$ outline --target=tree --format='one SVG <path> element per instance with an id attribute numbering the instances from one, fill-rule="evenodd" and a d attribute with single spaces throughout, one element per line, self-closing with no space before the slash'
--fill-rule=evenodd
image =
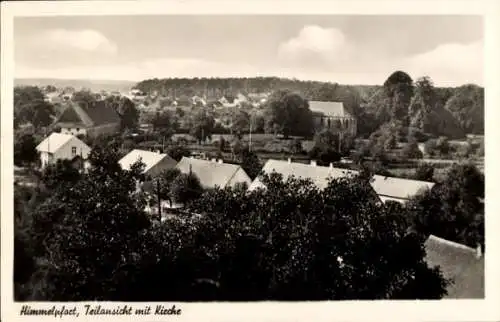
<path id="1" fill-rule="evenodd" d="M 445 109 L 449 110 L 458 121 L 460 125 L 465 131 L 466 133 L 483 134 L 484 132 L 484 89 L 475 85 L 467 84 L 456 89 L 451 97 L 446 101 Z"/>
<path id="2" fill-rule="evenodd" d="M 415 138 L 410 138 L 409 142 L 404 146 L 401 152 L 401 156 L 405 159 L 420 159 L 423 157 L 423 153 L 421 152 L 419 148 L 418 143 Z"/>
<path id="3" fill-rule="evenodd" d="M 215 123 L 213 116 L 209 114 L 206 110 L 201 110 L 197 112 L 192 116 L 192 126 L 190 130 L 190 134 L 197 138 L 200 143 L 205 141 L 206 139 L 210 137 L 213 131 Z"/>
<path id="4" fill-rule="evenodd" d="M 159 188 L 160 198 L 162 199 L 171 200 L 172 194 L 172 185 L 176 178 L 181 175 L 181 173 L 179 169 L 175 168 L 171 168 L 162 172 L 159 177 L 159 182 L 160 190 Z"/>
<path id="5" fill-rule="evenodd" d="M 251 116 L 250 120 L 252 131 L 252 132 L 257 133 L 264 133 L 265 131 L 265 120 L 264 116 L 260 115 L 261 114 L 258 114 Z"/>
<path id="6" fill-rule="evenodd" d="M 86 106 L 89 106 L 93 104 L 97 101 L 96 95 L 89 90 L 85 89 L 79 91 L 77 91 L 73 93 L 72 100 L 75 102 L 82 104 L 86 104 Z"/>
<path id="7" fill-rule="evenodd" d="M 329 130 L 326 129 L 319 132 L 314 136 L 314 144 L 313 148 L 309 152 L 309 158 L 319 161 L 319 164 L 323 165 L 327 165 L 330 163 L 339 161 L 341 157 L 339 150 L 339 135 Z"/>
<path id="8" fill-rule="evenodd" d="M 291 135 L 304 136 L 309 136 L 313 131 L 313 117 L 307 101 L 298 94 L 288 90 L 281 90 L 274 93 L 269 100 L 265 111 L 266 127 L 266 132 L 273 132 L 281 134 L 286 138 Z"/>
<path id="9" fill-rule="evenodd" d="M 421 163 L 416 170 L 415 175 L 415 179 L 418 180 L 432 182 L 434 181 L 434 167 L 431 165 L 427 163 Z"/>
<path id="10" fill-rule="evenodd" d="M 58 187 L 61 187 L 69 185 L 71 186 L 75 184 L 81 177 L 79 170 L 73 165 L 72 161 L 68 160 L 56 160 L 58 162 L 47 165 L 42 171 L 41 176 L 41 180 L 47 188 L 51 191 Z"/>
<path id="11" fill-rule="evenodd" d="M 258 156 L 255 152 L 245 149 L 240 152 L 241 166 L 251 179 L 254 180 L 261 171 L 262 167 L 262 164 Z"/>
<path id="12" fill-rule="evenodd" d="M 408 126 L 408 109 L 413 93 L 413 81 L 409 75 L 401 71 L 396 71 L 390 75 L 383 85 L 385 95 L 391 107 L 390 111 L 392 120 L 397 120 L 402 121 L 403 126 Z"/>
<path id="13" fill-rule="evenodd" d="M 302 141 L 299 139 L 294 139 L 289 142 L 289 147 L 290 153 L 295 154 L 299 154 L 303 153 Z"/>
<path id="14" fill-rule="evenodd" d="M 194 173 L 190 172 L 190 173 L 178 175 L 173 181 L 171 185 L 171 194 L 174 200 L 179 203 L 186 204 L 200 197 L 203 193 L 203 189 L 200 182 L 198 177 Z"/>
<path id="15" fill-rule="evenodd" d="M 444 158 L 448 158 L 451 151 L 452 150 L 447 137 L 441 137 L 437 139 L 431 139 L 427 141 L 424 145 L 426 154 L 427 154 L 431 156 Z"/>
<path id="16" fill-rule="evenodd" d="M 184 145 L 177 144 L 176 144 L 169 146 L 167 149 L 167 154 L 173 158 L 174 160 L 179 161 L 184 157 L 188 157 L 192 154 L 191 153 Z"/>
<path id="17" fill-rule="evenodd" d="M 238 110 L 233 117 L 232 127 L 233 131 L 240 133 L 248 132 L 250 128 L 250 116 L 247 112 L 240 110 Z"/>
<path id="18" fill-rule="evenodd" d="M 309 181 L 292 178 L 285 180 L 278 174 L 261 176 L 268 189 L 258 189 L 250 193 L 244 191 L 238 192 L 229 188 L 210 191 L 190 206 L 191 211 L 202 214 L 197 231 L 197 237 L 189 240 L 202 240 L 200 257 L 204 260 L 203 272 L 190 269 L 187 275 L 210 281 L 208 290 L 198 294 L 198 300 L 282 300 L 410 299 L 437 299 L 445 294 L 446 282 L 437 269 L 429 269 L 423 259 L 425 254 L 422 240 L 415 235 L 407 233 L 404 210 L 400 205 L 379 205 L 371 192 L 368 184 L 354 178 L 334 179 L 325 190 L 321 191 Z M 185 247 L 196 249 L 197 243 Z"/>
<path id="19" fill-rule="evenodd" d="M 37 128 L 47 126 L 51 124 L 55 114 L 53 105 L 45 101 L 45 97 L 40 88 L 33 86 L 26 86 L 22 87 L 14 87 L 14 122 L 16 126 L 21 124 L 30 123 Z"/>
<path id="20" fill-rule="evenodd" d="M 139 121 L 139 117 L 140 113 L 136 107 L 135 103 L 126 97 L 121 97 L 119 98 L 113 97 L 106 98 L 107 105 L 115 110 L 120 117 L 120 125 L 121 129 L 136 129 Z"/>
<path id="21" fill-rule="evenodd" d="M 481 200 L 484 199 L 484 176 L 473 164 L 454 164 L 447 173 L 444 181 L 440 183 L 432 190 L 418 196 L 409 202 L 408 209 L 413 210 L 414 225 L 416 230 L 426 236 L 432 234 L 453 241 L 475 247 L 478 243 L 484 246 L 484 205 Z"/>
<path id="22" fill-rule="evenodd" d="M 220 152 L 221 153 L 226 151 L 227 149 L 228 151 L 228 145 L 229 145 L 227 141 L 221 136 L 219 140 L 217 141 L 216 142 L 218 152 Z"/>
<path id="23" fill-rule="evenodd" d="M 51 197 L 35 210 L 31 230 L 34 253 L 37 259 L 37 272 L 33 274 L 34 284 L 29 300 L 73 301 L 90 300 L 110 300 L 122 298 L 123 293 L 127 291 L 127 281 L 136 262 L 142 252 L 139 237 L 143 230 L 150 226 L 149 218 L 142 210 L 145 204 L 143 199 L 134 194 L 137 175 L 143 170 L 133 168 L 133 171 L 123 171 L 118 163 L 119 156 L 116 151 L 95 148 L 90 155 L 91 167 L 88 174 L 69 188 L 66 186 L 55 190 Z"/>
<path id="24" fill-rule="evenodd" d="M 20 166 L 33 163 L 38 159 L 38 153 L 36 149 L 37 143 L 33 135 L 31 134 L 22 134 L 18 137 L 16 137 L 14 145 L 14 164 Z"/>
<path id="25" fill-rule="evenodd" d="M 410 121 L 410 125 L 424 132 L 435 132 L 432 114 L 435 108 L 437 102 L 437 98 L 431 78 L 425 76 L 418 79 L 415 83 L 415 92 L 410 103 L 409 109 Z"/>

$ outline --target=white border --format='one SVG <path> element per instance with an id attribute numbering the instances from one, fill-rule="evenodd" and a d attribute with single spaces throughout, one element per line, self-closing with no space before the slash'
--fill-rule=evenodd
<path id="1" fill-rule="evenodd" d="M 155 316 L 110 318 L 100 316 L 98 320 L 143 320 L 148 321 L 180 319 L 194 321 L 230 321 L 246 319 L 250 321 L 294 321 L 298 320 L 325 321 L 339 320 L 344 321 L 367 321 L 371 320 L 392 321 L 500 321 L 499 297 L 500 275 L 498 256 L 499 199 L 495 187 L 499 172 L 497 146 L 500 99 L 498 84 L 500 48 L 500 2 L 493 0 L 419 0 L 379 1 L 375 0 L 295 1 L 232 0 L 220 1 L 185 0 L 181 1 L 83 1 L 53 2 L 2 2 L 1 21 L 1 142 L 1 207 L 3 215 L 1 220 L 1 252 L 2 256 L 1 287 L 2 320 L 9 321 L 19 318 L 18 313 L 22 304 L 12 303 L 12 264 L 13 248 L 12 244 L 13 220 L 12 216 L 13 198 L 13 172 L 12 168 L 13 146 L 12 134 L 13 90 L 13 18 L 19 16 L 92 15 L 224 14 L 383 14 L 387 15 L 448 14 L 485 15 L 485 40 L 486 136 L 486 157 L 485 170 L 488 174 L 486 182 L 486 238 L 487 244 L 486 265 L 486 300 L 403 301 L 399 302 L 375 301 L 284 303 L 259 303 L 231 304 L 227 303 L 197 304 L 174 303 L 184 311 L 180 318 Z M 37 321 L 45 319 L 38 317 L 22 317 L 22 319 Z M 80 319 L 89 319 L 81 314 Z"/>

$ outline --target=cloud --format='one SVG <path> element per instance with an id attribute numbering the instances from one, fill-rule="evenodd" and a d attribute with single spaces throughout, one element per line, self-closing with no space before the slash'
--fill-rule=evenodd
<path id="1" fill-rule="evenodd" d="M 173 57 L 158 59 L 147 59 L 126 63 L 113 63 L 85 65 L 59 66 L 39 68 L 35 65 L 31 65 L 17 63 L 15 67 L 15 75 L 19 78 L 45 78 L 49 77 L 67 79 L 90 79 L 125 80 L 138 81 L 151 78 L 191 77 L 242 77 L 273 76 L 311 80 L 336 82 L 344 84 L 382 84 L 390 74 L 397 70 L 402 70 L 406 72 L 414 79 L 423 76 L 430 76 L 437 86 L 457 86 L 470 82 L 482 85 L 482 42 L 470 44 L 448 44 L 440 46 L 430 51 L 416 55 L 396 59 L 375 56 L 369 61 L 361 61 L 351 56 L 343 60 L 343 68 L 311 68 L 300 65 L 285 66 L 275 65 L 262 66 L 255 64 L 239 62 L 221 62 L 204 59 L 177 57 Z M 342 49 L 335 49 L 330 45 L 311 46 L 306 48 L 327 48 L 315 52 L 328 53 L 337 51 L 346 52 Z M 288 42 L 289 46 L 286 50 L 302 48 L 293 42 Z"/>
<path id="2" fill-rule="evenodd" d="M 483 40 L 467 44 L 453 43 L 442 44 L 430 51 L 412 56 L 403 61 L 401 65 L 406 68 L 409 72 L 417 77 L 427 75 L 431 77 L 435 82 L 443 84 L 470 83 L 483 84 L 484 45 Z"/>
<path id="3" fill-rule="evenodd" d="M 278 58 L 285 64 L 291 66 L 303 66 L 321 68 L 328 67 L 332 67 L 341 63 L 346 60 L 349 56 L 351 46 L 349 45 L 345 36 L 340 30 L 333 28 L 324 28 L 314 25 L 309 25 L 303 27 L 296 36 L 280 44 L 278 48 Z"/>
<path id="4" fill-rule="evenodd" d="M 54 50 L 61 49 L 67 49 L 69 48 L 85 52 L 98 53 L 113 55 L 117 53 L 117 46 L 100 32 L 90 29 L 77 30 L 57 29 L 53 29 L 42 32 L 44 33 L 36 36 L 36 46 L 48 47 Z"/>

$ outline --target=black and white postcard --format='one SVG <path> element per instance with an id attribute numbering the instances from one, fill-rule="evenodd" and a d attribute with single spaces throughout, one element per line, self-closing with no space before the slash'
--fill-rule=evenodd
<path id="1" fill-rule="evenodd" d="M 230 321 L 367 320 L 470 321 L 500 321 L 499 298 L 497 165 L 500 43 L 498 1 L 185 1 L 51 1 L 2 3 L 1 155 L 2 159 L 2 320 L 55 320 Z"/>

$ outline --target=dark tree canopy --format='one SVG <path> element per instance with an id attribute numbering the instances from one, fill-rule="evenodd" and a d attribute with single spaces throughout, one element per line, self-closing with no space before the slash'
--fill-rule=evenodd
<path id="1" fill-rule="evenodd" d="M 390 112 L 392 119 L 402 121 L 404 126 L 408 126 L 408 109 L 413 93 L 413 81 L 409 75 L 401 71 L 396 71 L 390 75 L 383 85 L 387 103 L 391 106 Z"/>
<path id="2" fill-rule="evenodd" d="M 446 103 L 445 108 L 451 112 L 458 121 L 461 127 L 468 133 L 480 134 L 484 133 L 484 89 L 474 85 L 464 85 L 457 89 L 452 97 L 450 97 Z"/>
<path id="3" fill-rule="evenodd" d="M 432 234 L 443 238 L 474 247 L 478 244 L 484 245 L 484 203 L 480 200 L 484 199 L 484 176 L 474 165 L 468 164 L 455 164 L 447 173 L 445 180 L 441 182 L 431 191 L 416 197 L 409 203 L 408 208 L 414 211 L 414 223 L 417 231 L 421 232 L 426 235 Z"/>
<path id="4" fill-rule="evenodd" d="M 37 143 L 33 135 L 26 133 L 20 135 L 15 138 L 14 149 L 14 164 L 20 166 L 26 164 L 34 163 L 38 157 L 38 151 L 36 151 Z"/>
<path id="5" fill-rule="evenodd" d="M 310 136 L 313 130 L 313 122 L 312 113 L 306 100 L 298 94 L 288 90 L 279 90 L 273 94 L 269 100 L 265 111 L 266 125 L 266 131 L 271 133 L 282 134 L 285 138 L 292 135 L 305 136 Z"/>
<path id="6" fill-rule="evenodd" d="M 201 142 L 205 141 L 206 139 L 211 137 L 214 128 L 215 122 L 213 116 L 205 110 L 203 108 L 193 115 L 191 122 L 190 134 L 197 138 Z"/>

